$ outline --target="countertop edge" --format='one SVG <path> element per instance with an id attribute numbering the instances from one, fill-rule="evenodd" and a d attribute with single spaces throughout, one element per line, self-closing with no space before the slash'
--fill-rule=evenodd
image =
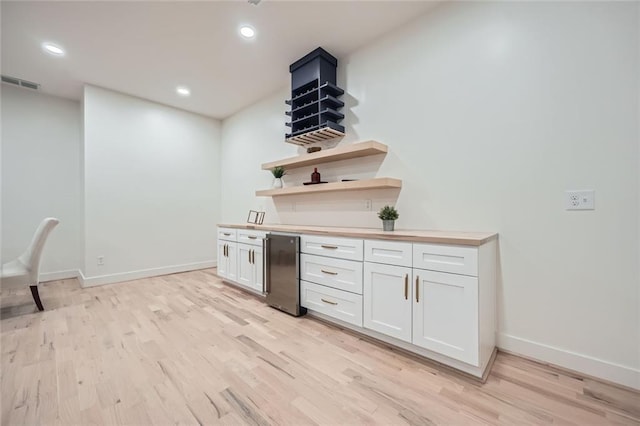
<path id="1" fill-rule="evenodd" d="M 231 223 L 219 223 L 218 227 L 237 229 L 250 229 L 264 231 L 274 231 L 298 233 L 354 238 L 373 239 L 395 241 L 417 242 L 479 246 L 498 239 L 498 233 L 484 232 L 439 231 L 427 230 L 399 230 L 388 232 L 371 228 L 352 228 L 348 229 L 336 227 L 272 224 L 259 225 Z"/>

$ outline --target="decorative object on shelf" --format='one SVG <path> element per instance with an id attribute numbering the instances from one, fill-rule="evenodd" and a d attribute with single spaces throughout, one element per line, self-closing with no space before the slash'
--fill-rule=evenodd
<path id="1" fill-rule="evenodd" d="M 386 205 L 378 212 L 378 216 L 383 222 L 383 231 L 393 231 L 394 229 L 395 220 L 398 220 L 399 215 L 396 209 L 392 206 Z"/>
<path id="2" fill-rule="evenodd" d="M 286 125 L 291 128 L 291 133 L 284 136 L 286 142 L 304 146 L 318 142 L 344 136 L 345 127 L 337 123 L 344 119 L 344 115 L 339 111 L 345 104 L 338 98 L 344 94 L 344 90 L 336 86 L 336 79 L 337 59 L 320 47 L 290 65 L 292 93 L 292 98 L 284 102 L 292 108 L 285 113 L 292 119 Z"/>
<path id="3" fill-rule="evenodd" d="M 313 147 L 311 147 L 307 148 L 307 153 L 312 153 L 316 152 L 321 151 L 322 148 L 317 146 Z"/>
<path id="4" fill-rule="evenodd" d="M 284 167 L 282 166 L 276 166 L 271 169 L 271 171 L 275 179 L 274 180 L 272 187 L 275 188 L 283 188 L 283 183 L 282 178 L 285 174 L 286 176 L 286 171 Z"/>
<path id="5" fill-rule="evenodd" d="M 314 172 L 311 175 L 311 182 L 314 183 L 319 183 L 321 180 L 321 176 L 320 174 L 317 170 L 317 168 L 314 168 Z"/>
<path id="6" fill-rule="evenodd" d="M 265 212 L 261 211 L 258 211 L 250 210 L 248 215 L 247 222 L 248 223 L 261 225 L 262 224 L 264 220 Z"/>
<path id="7" fill-rule="evenodd" d="M 318 173 L 317 168 L 314 168 L 314 172 L 311 175 L 311 180 L 310 182 L 306 182 L 302 183 L 305 185 L 309 185 L 326 183 L 328 182 L 321 181 L 321 176 L 319 172 Z"/>

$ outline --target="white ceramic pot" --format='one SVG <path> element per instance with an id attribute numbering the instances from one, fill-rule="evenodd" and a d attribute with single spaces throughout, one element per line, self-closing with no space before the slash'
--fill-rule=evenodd
<path id="1" fill-rule="evenodd" d="M 282 178 L 275 178 L 273 184 L 272 188 L 283 188 L 283 183 Z"/>

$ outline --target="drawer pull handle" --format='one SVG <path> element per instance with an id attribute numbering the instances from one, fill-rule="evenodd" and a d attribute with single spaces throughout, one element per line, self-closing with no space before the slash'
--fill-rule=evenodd
<path id="1" fill-rule="evenodd" d="M 416 302 L 419 303 L 419 276 L 416 276 Z"/>
<path id="2" fill-rule="evenodd" d="M 231 236 L 231 233 L 223 233 L 223 235 L 227 236 Z"/>
<path id="3" fill-rule="evenodd" d="M 327 245 L 321 245 L 322 248 L 329 249 L 338 249 L 338 247 L 337 246 Z"/>
<path id="4" fill-rule="evenodd" d="M 339 304 L 337 302 L 333 302 L 325 299 L 323 298 L 321 298 L 321 301 L 326 303 L 328 304 L 335 305 Z"/>
<path id="5" fill-rule="evenodd" d="M 257 236 L 249 235 L 248 238 L 253 240 L 257 239 Z"/>
<path id="6" fill-rule="evenodd" d="M 405 300 L 408 300 L 408 274 L 405 275 L 404 290 L 404 294 Z"/>
<path id="7" fill-rule="evenodd" d="M 338 275 L 338 273 L 336 272 L 328 271 L 320 269 L 322 270 L 320 271 L 326 274 L 333 275 Z"/>

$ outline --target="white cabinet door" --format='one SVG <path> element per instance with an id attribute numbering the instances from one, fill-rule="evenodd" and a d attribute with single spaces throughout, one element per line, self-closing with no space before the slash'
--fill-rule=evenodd
<path id="1" fill-rule="evenodd" d="M 262 292 L 264 291 L 264 270 L 263 255 L 263 251 L 262 247 L 254 246 L 253 251 L 252 259 L 253 263 L 254 277 L 252 283 L 252 288 L 257 291 Z"/>
<path id="2" fill-rule="evenodd" d="M 228 262 L 226 255 L 226 246 L 228 242 L 223 240 L 218 240 L 218 254 L 217 273 L 221 278 L 227 278 Z"/>
<path id="3" fill-rule="evenodd" d="M 413 344 L 470 364 L 477 366 L 479 361 L 478 352 L 478 279 L 474 277 L 414 269 L 413 287 Z"/>
<path id="4" fill-rule="evenodd" d="M 237 283 L 249 287 L 253 287 L 254 277 L 254 266 L 251 260 L 253 246 L 246 244 L 238 244 L 237 249 L 238 256 L 237 261 L 238 269 L 237 276 Z"/>
<path id="5" fill-rule="evenodd" d="M 237 260 L 237 244 L 232 242 L 227 242 L 227 271 L 225 277 L 233 281 L 237 281 L 237 267 L 238 269 Z"/>
<path id="6" fill-rule="evenodd" d="M 412 268 L 364 262 L 363 315 L 364 327 L 407 342 L 412 342 Z"/>

